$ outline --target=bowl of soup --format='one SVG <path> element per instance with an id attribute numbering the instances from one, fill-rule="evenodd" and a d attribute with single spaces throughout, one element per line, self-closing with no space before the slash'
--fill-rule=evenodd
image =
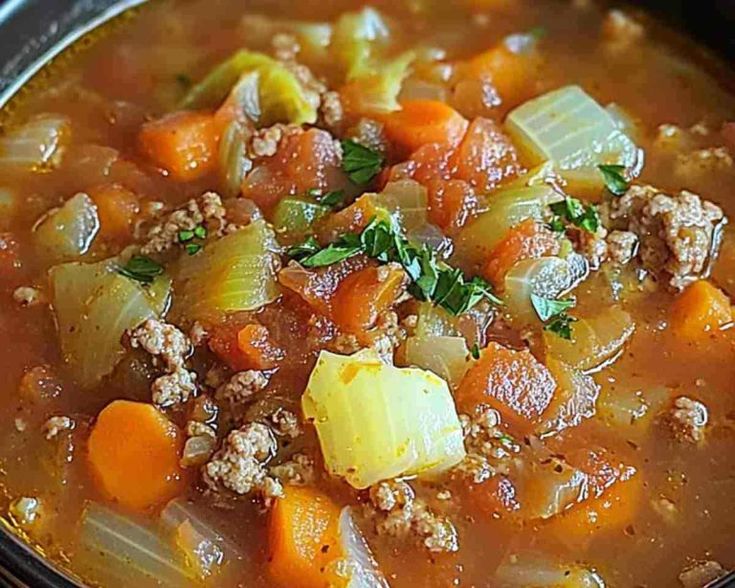
<path id="1" fill-rule="evenodd" d="M 728 219 L 735 211 L 735 98 L 728 64 L 657 19 L 676 16 L 727 54 L 727 10 L 707 4 L 706 26 L 668 6 L 656 17 L 638 7 L 580 0 L 486 0 L 375 2 L 152 0 L 148 2 L 83 2 L 51 8 L 32 2 L 6 5 L 0 81 L 0 330 L 6 342 L 0 360 L 1 561 L 9 581 L 32 586 L 323 587 L 451 586 L 528 587 L 726 586 L 735 561 L 732 505 L 735 432 L 733 298 L 735 294 L 735 235 Z"/>

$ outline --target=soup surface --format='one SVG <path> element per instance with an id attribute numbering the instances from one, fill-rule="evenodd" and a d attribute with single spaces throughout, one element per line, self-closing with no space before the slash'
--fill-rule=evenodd
<path id="1" fill-rule="evenodd" d="M 5 342 L 0 359 L 0 500 L 6 526 L 91 586 L 565 586 L 703 586 L 734 564 L 735 372 L 731 298 L 735 293 L 735 241 L 726 220 L 735 212 L 735 103 L 720 65 L 641 14 L 587 1 L 513 0 L 330 2 L 163 0 L 152 2 L 84 40 L 44 72 L 6 107 L 0 143 L 0 327 Z"/>

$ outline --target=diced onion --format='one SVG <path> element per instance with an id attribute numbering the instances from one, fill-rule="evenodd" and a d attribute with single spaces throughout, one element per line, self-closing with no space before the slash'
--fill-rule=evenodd
<path id="1" fill-rule="evenodd" d="M 578 564 L 565 564 L 549 560 L 533 554 L 520 554 L 507 559 L 496 570 L 495 578 L 499 583 L 499 588 L 527 588 L 532 586 L 536 588 L 605 588 L 605 582 L 597 573 Z"/>
<path id="2" fill-rule="evenodd" d="M 469 352 L 464 338 L 460 337 L 432 336 L 414 336 L 408 338 L 405 343 L 405 360 L 410 365 L 429 370 L 448 382 L 453 387 L 457 387 L 461 381 L 468 368 L 468 360 Z"/>
<path id="3" fill-rule="evenodd" d="M 53 210 L 44 217 L 36 226 L 34 230 L 34 242 L 41 257 L 47 262 L 56 263 L 77 259 L 87 253 L 100 228 L 100 224 L 97 207 L 89 196 L 84 193 L 79 193 L 67 201 L 59 208 Z"/>
<path id="4" fill-rule="evenodd" d="M 339 524 L 339 533 L 341 546 L 345 555 L 348 571 L 350 575 L 347 588 L 388 588 L 388 583 L 378 569 L 377 564 L 363 535 L 355 524 L 349 507 L 345 507 L 340 513 Z"/>
<path id="5" fill-rule="evenodd" d="M 0 169 L 17 169 L 42 172 L 47 171 L 55 167 L 60 163 L 63 152 L 69 142 L 71 134 L 71 123 L 67 117 L 59 115 L 41 115 L 16 128 L 12 129 L 0 138 Z"/>
<path id="6" fill-rule="evenodd" d="M 316 427 L 327 469 L 334 475 L 343 477 L 355 488 L 362 489 L 382 480 L 407 475 L 429 476 L 444 471 L 459 462 L 465 455 L 461 426 L 447 383 L 433 373 L 413 368 L 398 368 L 384 364 L 374 350 L 368 349 L 351 356 L 340 356 L 322 350 L 301 401 L 304 414 Z"/>

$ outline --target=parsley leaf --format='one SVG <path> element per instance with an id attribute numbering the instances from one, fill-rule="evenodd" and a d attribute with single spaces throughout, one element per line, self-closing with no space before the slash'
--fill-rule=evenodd
<path id="1" fill-rule="evenodd" d="M 194 231 L 190 230 L 182 230 L 178 232 L 178 240 L 180 243 L 184 243 L 190 241 L 194 238 Z"/>
<path id="2" fill-rule="evenodd" d="M 206 227 L 202 226 L 203 225 L 198 225 L 193 231 L 195 237 L 199 239 L 206 239 L 208 233 Z"/>
<path id="3" fill-rule="evenodd" d="M 120 275 L 136 281 L 142 284 L 147 285 L 151 284 L 155 278 L 163 273 L 164 269 L 161 265 L 149 257 L 140 255 L 133 255 L 124 266 L 119 266 L 115 269 Z"/>
<path id="4" fill-rule="evenodd" d="M 591 233 L 597 232 L 601 222 L 596 208 L 592 205 L 585 205 L 578 199 L 566 196 L 564 200 L 550 205 L 551 210 L 560 220 L 565 220 L 582 229 Z M 554 226 L 559 226 L 557 222 Z"/>
<path id="5" fill-rule="evenodd" d="M 608 165 L 602 164 L 597 166 L 602 175 L 608 190 L 613 194 L 617 196 L 621 196 L 629 189 L 629 183 L 624 175 L 625 171 L 625 166 L 621 165 Z"/>
<path id="6" fill-rule="evenodd" d="M 563 221 L 561 217 L 555 216 L 547 225 L 550 230 L 554 232 L 561 233 L 565 232 L 565 227 Z"/>
<path id="7" fill-rule="evenodd" d="M 478 343 L 474 343 L 470 350 L 470 354 L 473 359 L 478 360 L 480 357 L 480 349 Z"/>
<path id="8" fill-rule="evenodd" d="M 320 250 L 320 245 L 313 235 L 308 237 L 304 243 L 292 247 L 287 250 L 287 255 L 295 260 L 300 261 L 312 255 Z"/>
<path id="9" fill-rule="evenodd" d="M 339 206 L 345 201 L 346 195 L 343 189 L 336 191 L 332 191 L 318 198 L 319 203 L 323 205 L 335 208 Z"/>
<path id="10" fill-rule="evenodd" d="M 357 235 L 351 234 L 345 234 L 335 243 L 313 253 L 304 259 L 300 263 L 306 267 L 314 268 L 328 266 L 353 256 L 363 251 L 363 246 Z"/>
<path id="11" fill-rule="evenodd" d="M 200 243 L 187 243 L 185 246 L 185 250 L 188 255 L 192 256 L 194 255 L 203 249 L 203 245 Z"/>
<path id="12" fill-rule="evenodd" d="M 579 320 L 565 313 L 561 313 L 550 322 L 544 326 L 544 330 L 554 333 L 563 339 L 567 340 L 571 340 L 572 336 L 572 323 Z"/>
<path id="13" fill-rule="evenodd" d="M 378 153 L 350 139 L 346 139 L 341 142 L 343 150 L 342 168 L 353 183 L 360 185 L 368 184 L 381 170 L 385 159 Z"/>
<path id="14" fill-rule="evenodd" d="M 547 299 L 532 293 L 530 297 L 532 305 L 541 321 L 546 322 L 553 317 L 561 314 L 567 310 L 575 306 L 575 301 L 570 299 L 562 300 Z"/>

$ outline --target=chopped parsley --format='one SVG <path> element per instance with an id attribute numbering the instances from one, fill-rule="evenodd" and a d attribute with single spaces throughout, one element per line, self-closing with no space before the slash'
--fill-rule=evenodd
<path id="1" fill-rule="evenodd" d="M 342 167 L 352 182 L 358 185 L 363 185 L 367 184 L 376 176 L 380 173 L 384 163 L 384 158 L 378 153 L 350 139 L 346 139 L 341 142 L 343 152 Z"/>
<path id="2" fill-rule="evenodd" d="M 344 190 L 340 190 L 336 191 L 331 191 L 318 198 L 319 203 L 323 205 L 328 206 L 331 208 L 335 208 L 339 206 L 344 203 L 346 196 Z"/>
<path id="3" fill-rule="evenodd" d="M 480 349 L 478 343 L 474 343 L 470 350 L 470 354 L 473 359 L 478 360 L 480 357 Z"/>
<path id="4" fill-rule="evenodd" d="M 189 229 L 180 230 L 177 235 L 178 241 L 180 244 L 184 245 L 184 248 L 188 255 L 194 255 L 203 249 L 203 244 L 199 242 L 207 238 L 207 228 L 201 225 L 197 225 L 194 229 L 189 230 Z"/>
<path id="5" fill-rule="evenodd" d="M 540 320 L 545 323 L 544 330 L 550 331 L 567 340 L 571 339 L 572 333 L 572 329 L 571 324 L 577 320 L 577 319 L 567 314 L 567 311 L 575 306 L 575 301 L 571 299 L 562 300 L 548 299 L 531 293 L 531 302 L 534 309 Z"/>
<path id="6" fill-rule="evenodd" d="M 478 276 L 467 281 L 461 271 L 438 261 L 433 251 L 427 247 L 417 248 L 410 244 L 388 221 L 375 219 L 359 234 L 347 233 L 326 247 L 320 248 L 313 236 L 302 244 L 289 250 L 288 254 L 306 267 L 313 268 L 328 266 L 358 254 L 363 254 L 384 263 L 395 262 L 403 266 L 411 281 L 409 291 L 418 299 L 431 301 L 454 315 L 463 314 L 484 299 L 496 304 L 502 303 L 492 292 L 491 285 Z"/>
<path id="7" fill-rule="evenodd" d="M 164 267 L 149 257 L 140 255 L 133 255 L 124 266 L 117 266 L 116 271 L 121 275 L 145 285 L 151 284 L 155 278 L 164 272 Z"/>
<path id="8" fill-rule="evenodd" d="M 625 176 L 625 166 L 609 164 L 609 165 L 602 164 L 597 166 L 602 175 L 608 191 L 617 196 L 621 196 L 629 189 L 629 183 Z"/>
<path id="9" fill-rule="evenodd" d="M 596 233 L 601 223 L 599 215 L 596 209 L 593 205 L 584 205 L 580 200 L 567 196 L 562 201 L 551 204 L 550 209 L 556 215 L 550 226 L 555 230 L 566 221 L 590 233 Z"/>

